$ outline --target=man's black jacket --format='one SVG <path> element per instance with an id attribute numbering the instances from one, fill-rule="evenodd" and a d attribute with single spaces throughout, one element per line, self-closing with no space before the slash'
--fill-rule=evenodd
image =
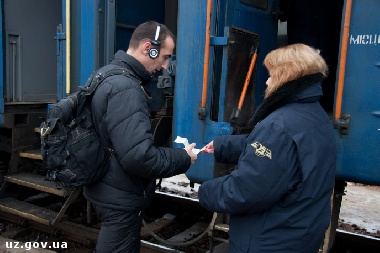
<path id="1" fill-rule="evenodd" d="M 108 77 L 97 89 L 92 100 L 92 110 L 95 125 L 100 136 L 104 143 L 110 142 L 115 152 L 110 161 L 110 167 L 103 179 L 89 186 L 84 187 L 84 195 L 94 204 L 110 208 L 124 210 L 142 210 L 149 205 L 155 189 L 155 178 L 167 177 L 186 172 L 192 161 L 184 149 L 163 148 L 153 146 L 153 138 L 152 134 L 149 108 L 147 100 L 147 96 L 142 87 L 149 82 L 151 75 L 139 61 L 122 51 L 117 51 L 111 64 L 127 68 L 133 73 L 133 77 L 118 75 Z"/>

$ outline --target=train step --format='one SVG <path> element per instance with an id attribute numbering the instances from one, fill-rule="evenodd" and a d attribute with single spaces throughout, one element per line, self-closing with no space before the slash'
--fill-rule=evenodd
<path id="1" fill-rule="evenodd" d="M 12 198 L 2 198 L 0 201 L 0 209 L 1 211 L 17 215 L 24 218 L 32 220 L 45 225 L 49 225 L 53 224 L 57 217 L 59 213 L 53 211 L 45 208 L 41 207 L 25 202 Z"/>
<path id="2" fill-rule="evenodd" d="M 229 229 L 229 225 L 227 224 L 223 224 L 219 223 L 221 224 L 216 224 L 214 225 L 214 229 L 217 230 L 222 231 L 228 233 Z"/>
<path id="3" fill-rule="evenodd" d="M 34 149 L 32 150 L 28 150 L 20 152 L 19 155 L 21 157 L 37 160 L 42 160 L 41 150 L 39 149 Z"/>
<path id="4" fill-rule="evenodd" d="M 222 217 L 225 215 L 221 214 L 215 213 L 214 214 L 212 221 L 210 225 L 211 229 L 209 235 L 211 240 L 210 241 L 210 252 L 227 252 L 227 250 L 229 242 L 228 231 L 229 233 L 229 224 L 225 223 L 225 221 L 227 217 Z M 215 245 L 215 241 L 219 242 L 220 244 L 219 245 Z M 216 233 L 216 231 L 220 231 L 223 233 Z"/>
<path id="5" fill-rule="evenodd" d="M 60 196 L 65 197 L 69 196 L 73 191 L 74 190 L 61 189 L 57 187 L 57 183 L 49 181 L 45 181 L 43 176 L 32 173 L 24 172 L 20 172 L 22 173 L 18 173 L 4 176 L 4 181 L 7 182 L 16 184 L 41 191 Z"/>
<path id="6" fill-rule="evenodd" d="M 211 239 L 217 241 L 221 242 L 225 244 L 228 244 L 229 242 L 228 236 L 226 236 L 222 236 L 223 233 L 225 234 L 224 235 L 228 234 L 229 229 L 229 225 L 227 224 L 216 224 L 213 226 L 213 230 L 211 234 Z M 218 235 L 214 232 L 217 231 L 221 231 L 223 232 L 222 234 L 220 232 Z M 213 248 L 213 247 L 214 246 L 210 247 Z M 218 252 L 220 251 L 215 251 Z"/>
<path id="7" fill-rule="evenodd" d="M 55 182 L 45 181 L 43 176 L 32 173 L 24 172 L 12 174 L 4 176 L 4 183 L 0 191 L 0 210 L 9 213 L 17 215 L 47 225 L 53 225 L 60 221 L 65 216 L 64 213 L 70 205 L 78 196 L 81 192 L 81 188 L 71 190 L 58 188 Z M 64 198 L 64 203 L 59 212 L 57 212 L 22 201 L 15 199 L 15 195 L 20 195 L 24 190 L 20 187 L 28 188 L 47 193 L 59 196 Z"/>

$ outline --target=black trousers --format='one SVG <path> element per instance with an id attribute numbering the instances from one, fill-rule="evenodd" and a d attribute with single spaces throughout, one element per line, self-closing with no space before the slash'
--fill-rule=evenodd
<path id="1" fill-rule="evenodd" d="M 137 211 L 125 211 L 110 209 L 94 205 L 93 205 L 96 211 L 102 222 L 102 224 L 97 241 L 96 248 L 94 252 L 99 253 L 114 253 L 118 252 L 123 253 L 140 253 L 140 235 L 142 223 L 142 216 L 141 212 Z"/>

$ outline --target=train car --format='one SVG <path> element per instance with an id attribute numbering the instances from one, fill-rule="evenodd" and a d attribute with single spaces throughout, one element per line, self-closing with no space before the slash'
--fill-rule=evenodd
<path id="1" fill-rule="evenodd" d="M 338 143 L 337 180 L 336 193 L 343 193 L 345 181 L 376 185 L 380 185 L 380 149 L 376 147 L 380 140 L 380 103 L 378 98 L 380 73 L 380 35 L 377 24 L 377 13 L 380 9 L 379 0 L 339 0 L 333 1 L 298 0 L 139 0 L 0 0 L 0 46 L 0 56 L 2 67 L 0 71 L 0 152 L 1 156 L 0 167 L 3 183 L 0 199 L 1 218 L 6 218 L 8 214 L 14 214 L 35 222 L 57 227 L 67 209 L 80 192 L 57 189 L 43 181 L 43 173 L 41 169 L 40 140 L 38 128 L 47 111 L 48 106 L 55 103 L 83 86 L 93 71 L 108 63 L 117 50 L 126 50 L 134 28 L 143 21 L 154 20 L 168 26 L 176 36 L 176 47 L 167 70 L 154 76 L 148 89 L 152 98 L 149 102 L 152 110 L 152 129 L 156 145 L 183 147 L 173 142 L 177 136 L 186 137 L 200 148 L 219 135 L 245 134 L 251 130 L 247 122 L 263 98 L 268 74 L 262 63 L 265 56 L 268 52 L 285 44 L 304 43 L 319 49 L 329 66 L 329 76 L 323 83 L 324 96 L 321 102 L 336 130 L 336 139 Z M 198 160 L 185 175 L 193 185 L 228 173 L 235 168 L 231 165 L 216 163 L 212 156 L 199 155 Z M 59 213 L 49 212 L 43 217 L 40 209 L 24 201 L 39 190 L 63 197 L 66 201 Z M 339 213 L 339 196 L 336 201 L 335 224 Z M 19 187 L 24 187 L 33 191 L 20 191 Z"/>

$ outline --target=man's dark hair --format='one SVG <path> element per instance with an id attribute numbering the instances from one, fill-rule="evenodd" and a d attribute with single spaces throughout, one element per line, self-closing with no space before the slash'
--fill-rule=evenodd
<path id="1" fill-rule="evenodd" d="M 175 37 L 169 29 L 163 24 L 158 23 L 154 21 L 147 21 L 147 22 L 140 24 L 134 31 L 131 38 L 129 47 L 136 49 L 142 41 L 153 41 L 155 38 L 157 26 L 160 26 L 160 30 L 158 39 L 156 40 L 158 41 L 163 45 L 165 39 L 169 36 L 175 41 Z"/>

